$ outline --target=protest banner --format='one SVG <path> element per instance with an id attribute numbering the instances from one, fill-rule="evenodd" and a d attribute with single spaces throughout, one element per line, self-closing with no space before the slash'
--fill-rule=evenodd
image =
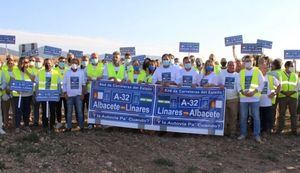
<path id="1" fill-rule="evenodd" d="M 200 47 L 199 43 L 191 42 L 180 42 L 179 45 L 179 52 L 183 52 L 194 53 L 199 53 L 199 45 Z"/>
<path id="2" fill-rule="evenodd" d="M 257 39 L 257 44 L 259 44 L 262 48 L 271 49 L 272 49 L 273 42 L 265 40 Z"/>
<path id="3" fill-rule="evenodd" d="M 54 47 L 48 46 L 44 46 L 44 54 L 46 55 L 57 56 L 61 56 L 62 50 L 62 49 Z"/>
<path id="4" fill-rule="evenodd" d="M 260 45 L 256 43 L 245 43 L 241 44 L 241 54 L 262 54 L 262 49 L 261 45 Z"/>
<path id="5" fill-rule="evenodd" d="M 83 55 L 83 51 L 75 50 L 68 50 L 70 51 L 68 52 L 73 54 L 75 58 L 81 58 Z"/>
<path id="6" fill-rule="evenodd" d="M 136 54 L 136 52 L 135 47 L 120 47 L 120 52 L 122 56 L 125 56 L 126 53 L 129 53 L 131 56 L 135 56 Z"/>
<path id="7" fill-rule="evenodd" d="M 98 124 L 122 127 L 151 130 L 200 134 L 219 135 L 223 135 L 224 131 L 225 97 L 225 92 L 223 89 L 215 88 L 188 88 L 166 87 L 152 85 L 134 84 L 118 84 L 108 81 L 93 81 L 91 88 L 91 95 L 90 100 L 88 122 L 94 124 Z"/>
<path id="8" fill-rule="evenodd" d="M 241 44 L 243 43 L 243 39 L 242 35 L 239 35 L 235 36 L 225 37 L 225 46 L 242 45 Z"/>
<path id="9" fill-rule="evenodd" d="M 284 59 L 300 59 L 300 50 L 284 50 Z"/>

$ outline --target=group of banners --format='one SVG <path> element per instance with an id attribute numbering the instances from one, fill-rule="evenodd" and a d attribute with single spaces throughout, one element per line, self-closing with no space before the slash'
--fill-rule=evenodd
<path id="1" fill-rule="evenodd" d="M 154 85 L 132 84 L 117 84 L 110 81 L 93 81 L 92 83 L 90 95 L 88 115 L 88 123 L 122 127 L 160 131 L 201 134 L 218 135 L 223 135 L 224 131 L 225 95 L 224 89 L 214 88 L 189 88 L 167 87 Z"/>
<path id="2" fill-rule="evenodd" d="M 241 45 L 241 54 L 263 54 L 263 49 L 272 49 L 273 43 L 272 41 L 263 40 L 258 38 L 256 43 L 243 43 L 243 37 L 244 36 L 240 35 L 235 36 L 225 37 L 225 46 Z M 39 56 L 39 50 L 36 43 L 29 43 L 27 44 L 21 44 L 19 47 L 20 56 Z M 179 42 L 179 52 L 198 53 L 200 48 L 200 43 L 194 42 Z M 61 56 L 63 50 L 60 48 L 49 46 L 44 46 L 42 51 L 44 55 L 55 56 Z M 284 59 L 300 59 L 300 50 L 284 50 Z M 15 36 L 11 35 L 0 35 L 0 43 L 7 44 L 15 44 L 16 40 Z M 135 47 L 120 47 L 120 52 L 123 57 L 127 52 L 132 56 L 136 56 L 136 51 Z M 75 50 L 69 50 L 69 53 L 72 53 L 75 57 L 79 58 L 83 56 L 83 51 Z M 108 61 L 112 61 L 112 54 L 105 54 L 104 60 Z M 141 55 L 136 59 L 145 59 L 140 57 L 142 57 L 146 55 Z"/>

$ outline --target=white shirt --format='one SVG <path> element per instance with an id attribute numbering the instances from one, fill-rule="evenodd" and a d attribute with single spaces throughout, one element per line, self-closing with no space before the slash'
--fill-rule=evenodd
<path id="1" fill-rule="evenodd" d="M 168 81 L 171 82 L 176 82 L 176 76 L 178 75 L 178 71 L 177 68 L 172 65 L 171 64 L 168 68 L 164 68 L 163 66 L 158 67 L 155 71 L 153 75 L 153 79 L 152 82 L 154 85 L 157 81 L 164 82 Z"/>
<path id="2" fill-rule="evenodd" d="M 238 83 L 237 82 L 239 74 L 237 72 L 231 73 L 230 74 L 227 70 L 220 73 L 221 82 L 223 86 L 224 84 L 226 95 L 226 100 L 229 100 L 238 98 L 238 93 L 239 95 L 237 88 Z"/>
<path id="3" fill-rule="evenodd" d="M 222 83 L 221 82 L 219 76 L 217 75 L 213 72 L 208 75 L 204 75 L 200 82 L 200 86 L 204 87 L 203 86 L 203 85 L 208 84 L 218 85 Z"/>
<path id="4" fill-rule="evenodd" d="M 63 92 L 67 92 L 68 97 L 70 97 L 77 96 L 82 94 L 82 86 L 84 86 L 86 85 L 86 81 L 84 73 L 84 71 L 80 69 L 76 69 L 78 70 L 75 72 L 70 69 L 66 73 L 63 80 Z"/>
<path id="5" fill-rule="evenodd" d="M 270 88 L 269 84 L 268 75 L 266 75 L 264 76 L 265 82 L 264 80 L 264 85 L 263 89 L 261 93 L 260 103 L 260 107 L 267 107 L 272 106 L 272 99 L 267 96 L 270 94 L 272 94 L 270 93 L 275 91 L 271 91 Z M 279 81 L 273 76 L 272 77 L 274 82 L 274 86 L 276 86 L 276 89 L 279 85 Z"/>
<path id="6" fill-rule="evenodd" d="M 181 84 L 183 86 L 191 86 L 193 84 L 198 84 L 202 77 L 203 76 L 199 74 L 192 68 L 191 70 L 187 71 L 183 68 L 184 69 L 179 70 L 178 75 L 176 77 L 176 82 L 177 84 Z"/>
<path id="7" fill-rule="evenodd" d="M 254 67 L 250 70 L 245 69 L 245 77 L 246 75 L 245 83 L 249 85 L 251 84 L 252 75 L 254 70 Z M 240 97 L 240 102 L 258 102 L 260 101 L 260 97 L 254 96 L 250 97 Z M 260 70 L 259 69 L 258 78 L 259 86 L 257 88 L 258 92 L 261 92 L 264 86 L 264 78 Z M 238 79 L 237 84 L 238 82 L 237 88 L 239 92 L 241 90 L 240 79 L 240 75 L 237 76 L 239 76 Z"/>

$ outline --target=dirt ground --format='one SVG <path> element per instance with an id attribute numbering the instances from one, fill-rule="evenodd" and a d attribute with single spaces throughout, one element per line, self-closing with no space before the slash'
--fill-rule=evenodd
<path id="1" fill-rule="evenodd" d="M 47 132 L 37 129 L 32 132 L 22 132 L 18 134 L 11 132 L 0 138 L 0 172 L 100 172 L 104 173 L 109 172 L 116 172 L 159 173 L 157 172 L 184 173 L 205 172 L 209 173 L 226 172 L 230 173 L 251 172 L 300 172 L 300 136 L 288 135 L 290 134 L 272 135 L 263 139 L 266 141 L 262 144 L 256 143 L 251 136 L 242 142 L 228 137 L 167 133 L 163 134 L 159 133 L 151 134 L 147 132 L 142 133 L 138 130 L 119 128 L 113 128 L 113 130 L 104 130 L 100 128 L 83 132 L 77 131 L 65 133 L 59 132 L 50 134 Z"/>

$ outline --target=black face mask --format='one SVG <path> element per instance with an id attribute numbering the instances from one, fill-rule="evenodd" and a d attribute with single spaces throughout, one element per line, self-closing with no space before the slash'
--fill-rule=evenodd
<path id="1" fill-rule="evenodd" d="M 221 62 L 221 66 L 224 67 L 226 67 L 227 63 L 228 62 Z"/>

